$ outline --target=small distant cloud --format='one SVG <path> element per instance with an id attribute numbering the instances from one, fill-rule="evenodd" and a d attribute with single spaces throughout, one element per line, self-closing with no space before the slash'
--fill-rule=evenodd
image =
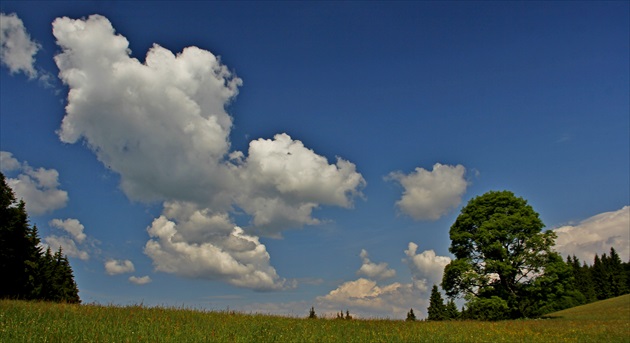
<path id="1" fill-rule="evenodd" d="M 58 219 L 54 219 L 49 222 L 49 225 L 56 228 L 61 229 L 71 234 L 77 243 L 83 243 L 87 236 L 83 231 L 85 227 L 77 219 L 69 218 L 68 219 L 62 220 Z"/>
<path id="2" fill-rule="evenodd" d="M 414 172 L 407 174 L 397 171 L 391 173 L 384 179 L 388 181 L 395 181 L 401 184 L 403 188 L 403 194 L 401 198 L 396 204 L 400 211 L 416 220 L 437 220 L 452 209 L 457 207 L 461 202 L 462 197 L 468 187 L 468 183 L 465 178 L 466 169 L 461 165 L 453 166 L 436 163 L 431 172 L 422 168 L 416 168 Z"/>
<path id="3" fill-rule="evenodd" d="M 129 260 L 117 260 L 111 259 L 105 262 L 105 270 L 108 275 L 114 275 L 134 272 L 135 270 L 133 263 Z"/>
<path id="4" fill-rule="evenodd" d="M 25 202 L 27 211 L 30 215 L 39 215 L 50 212 L 65 207 L 68 201 L 68 195 L 66 191 L 59 189 L 59 174 L 56 169 L 35 168 L 31 167 L 27 162 L 21 162 L 14 157 L 11 152 L 1 151 L 0 156 L 1 168 L 3 172 L 14 171 L 19 171 L 19 174 L 13 178 L 7 178 L 7 184 L 14 191 L 16 198 Z"/>
<path id="5" fill-rule="evenodd" d="M 362 264 L 360 268 L 357 272 L 357 275 L 364 276 L 368 278 L 373 279 L 382 280 L 394 277 L 396 276 L 396 270 L 388 268 L 388 263 L 380 263 L 378 264 L 373 262 L 369 259 L 367 251 L 364 249 L 362 249 L 360 255 L 362 260 Z"/>
<path id="6" fill-rule="evenodd" d="M 45 245 L 47 245 L 54 252 L 61 247 L 63 253 L 69 257 L 73 257 L 78 258 L 81 260 L 89 260 L 89 254 L 86 250 L 81 250 L 74 240 L 72 238 L 68 237 L 53 235 L 51 235 L 44 238 Z"/>
<path id="7" fill-rule="evenodd" d="M 35 60 L 35 56 L 41 47 L 40 45 L 31 39 L 21 19 L 14 13 L 8 14 L 0 13 L 0 58 L 2 65 L 6 66 L 11 73 L 15 73 L 22 72 L 31 79 L 37 77 L 38 73 L 34 66 Z"/>
<path id="8" fill-rule="evenodd" d="M 564 143 L 572 140 L 573 136 L 572 135 L 568 133 L 563 133 L 556 141 L 556 143 Z"/>
<path id="9" fill-rule="evenodd" d="M 149 276 L 135 277 L 137 276 L 131 276 L 127 279 L 132 283 L 138 285 L 144 285 L 149 283 L 153 281 L 152 280 Z"/>
<path id="10" fill-rule="evenodd" d="M 84 232 L 84 227 L 77 219 L 69 218 L 64 220 L 56 219 L 51 220 L 48 224 L 52 227 L 62 230 L 65 235 L 49 235 L 43 239 L 47 246 L 56 251 L 60 247 L 67 256 L 74 257 L 84 260 L 89 259 L 90 255 L 89 251 L 93 249 L 93 245 L 85 243 L 88 237 Z M 95 243 L 92 239 L 90 243 Z"/>

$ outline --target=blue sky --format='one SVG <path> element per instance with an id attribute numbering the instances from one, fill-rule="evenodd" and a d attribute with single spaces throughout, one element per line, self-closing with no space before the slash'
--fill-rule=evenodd
<path id="1" fill-rule="evenodd" d="M 629 2 L 250 2 L 2 2 L 1 124 L 1 168 L 18 196 L 26 201 L 32 223 L 37 225 L 45 245 L 62 245 L 70 257 L 83 302 L 185 306 L 304 316 L 312 305 L 322 315 L 348 309 L 359 317 L 402 318 L 410 306 L 421 316 L 426 314 L 430 287 L 440 281 L 442 269 L 450 260 L 448 230 L 467 200 L 491 190 L 510 190 L 529 201 L 547 226 L 558 233 L 557 251 L 587 260 L 614 247 L 626 261 L 630 252 L 630 136 Z"/>

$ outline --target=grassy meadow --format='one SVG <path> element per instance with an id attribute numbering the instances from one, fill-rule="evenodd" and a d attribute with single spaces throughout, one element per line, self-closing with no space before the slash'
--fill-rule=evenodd
<path id="1" fill-rule="evenodd" d="M 491 322 L 459 321 L 453 322 L 411 322 L 388 320 L 361 320 L 307 319 L 220 312 L 204 312 L 185 309 L 153 308 L 138 306 L 121 307 L 93 305 L 78 305 L 6 300 L 0 300 L 0 342 L 238 342 L 482 342 L 630 342 L 630 295 L 619 297 L 550 314 L 546 319 Z"/>

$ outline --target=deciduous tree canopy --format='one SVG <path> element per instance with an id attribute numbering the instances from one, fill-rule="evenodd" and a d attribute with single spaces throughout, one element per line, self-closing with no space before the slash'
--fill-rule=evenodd
<path id="1" fill-rule="evenodd" d="M 504 316 L 514 318 L 536 316 L 550 303 L 566 295 L 567 289 L 565 283 L 571 283 L 572 272 L 559 255 L 552 250 L 555 237 L 552 231 L 542 231 L 544 225 L 536 211 L 523 199 L 508 191 L 493 191 L 472 199 L 463 209 L 450 230 L 451 246 L 449 250 L 455 255 L 455 259 L 445 268 L 442 285 L 448 297 L 464 297 L 481 313 L 485 312 L 483 306 L 490 305 L 494 308 L 506 308 Z"/>

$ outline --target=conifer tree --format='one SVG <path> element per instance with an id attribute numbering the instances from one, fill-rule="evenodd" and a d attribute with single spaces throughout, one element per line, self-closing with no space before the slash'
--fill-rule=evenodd
<path id="1" fill-rule="evenodd" d="M 314 307 L 310 307 L 312 308 L 310 309 L 308 318 L 311 319 L 316 319 L 317 317 L 317 316 L 315 312 Z"/>
<path id="2" fill-rule="evenodd" d="M 459 319 L 460 315 L 460 314 L 456 305 L 452 299 L 450 299 L 446 305 L 445 310 L 445 319 L 454 320 L 455 320 Z"/>
<path id="3" fill-rule="evenodd" d="M 26 263 L 30 251 L 29 246 L 29 233 L 28 218 L 23 201 L 17 201 L 13 192 L 6 183 L 4 174 L 0 173 L 0 253 L 0 271 L 3 276 L 3 282 L 0 282 L 0 297 L 5 298 L 26 298 L 25 289 L 29 279 L 26 273 L 27 267 Z"/>
<path id="4" fill-rule="evenodd" d="M 409 312 L 407 314 L 406 321 L 415 321 L 416 319 L 416 317 L 414 313 L 412 307 Z"/>
<path id="5" fill-rule="evenodd" d="M 4 174 L 0 173 L 0 272 L 4 279 L 0 284 L 0 298 L 25 299 L 36 299 L 79 303 L 78 289 L 74 279 L 73 271 L 66 256 L 62 252 L 61 247 L 53 256 L 49 247 L 45 254 L 42 250 L 37 226 L 30 227 L 24 201 L 16 201 L 15 195 L 6 182 Z"/>
<path id="6" fill-rule="evenodd" d="M 601 258 L 596 254 L 595 256 L 593 265 L 591 269 L 591 273 L 592 275 L 598 301 L 610 298 L 611 294 L 609 280 L 609 274 L 607 268 L 608 263 L 606 254 L 603 254 Z"/>
<path id="7" fill-rule="evenodd" d="M 627 293 L 626 277 L 623 265 L 619 256 L 613 246 L 610 249 L 610 255 L 607 260 L 607 268 L 609 275 L 609 281 L 610 287 L 611 297 L 619 296 Z"/>
<path id="8" fill-rule="evenodd" d="M 43 285 L 45 281 L 42 274 L 43 260 L 43 253 L 37 227 L 34 224 L 33 228 L 28 230 L 27 234 L 27 238 L 29 242 L 28 247 L 27 245 L 28 250 L 26 254 L 25 266 L 25 270 L 27 277 L 27 282 L 24 291 L 24 297 L 28 299 L 40 299 Z"/>
<path id="9" fill-rule="evenodd" d="M 590 268 L 585 262 L 581 264 L 579 259 L 574 255 L 571 257 L 573 258 L 567 257 L 567 261 L 572 268 L 574 279 L 575 286 L 576 290 L 580 292 L 585 298 L 585 303 L 589 303 L 595 301 L 597 298 L 593 281 Z"/>
<path id="10" fill-rule="evenodd" d="M 446 310 L 443 299 L 437 285 L 433 285 L 430 297 L 430 303 L 428 309 L 428 320 L 433 320 L 438 321 L 446 319 L 445 314 Z"/>

